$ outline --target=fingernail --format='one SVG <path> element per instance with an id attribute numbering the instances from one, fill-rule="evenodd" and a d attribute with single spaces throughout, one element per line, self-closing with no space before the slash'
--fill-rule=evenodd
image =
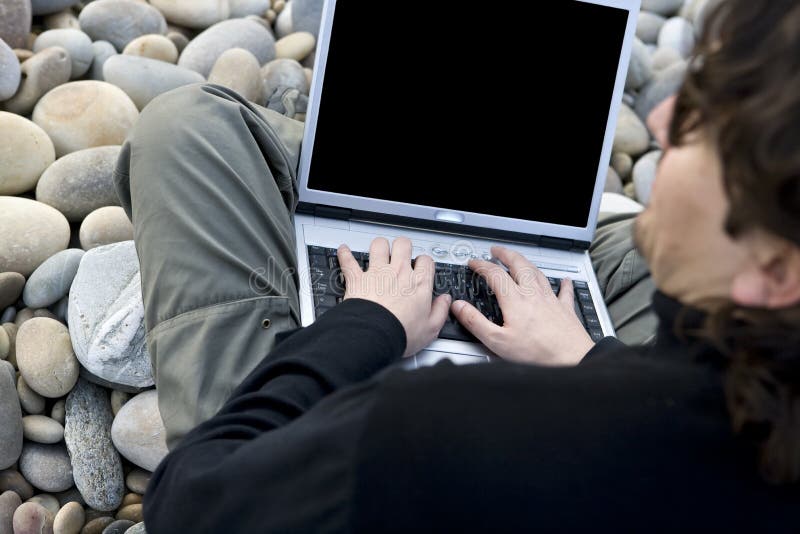
<path id="1" fill-rule="evenodd" d="M 466 304 L 466 302 L 461 300 L 456 300 L 458 301 L 453 302 L 451 306 L 451 309 L 456 313 L 458 313 Z"/>

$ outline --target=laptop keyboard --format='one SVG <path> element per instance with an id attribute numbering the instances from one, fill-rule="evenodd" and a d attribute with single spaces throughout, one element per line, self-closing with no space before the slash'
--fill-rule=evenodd
<path id="1" fill-rule="evenodd" d="M 488 319 L 499 326 L 503 324 L 502 314 L 496 298 L 484 279 L 465 265 L 449 264 L 436 262 L 435 267 L 434 286 L 432 298 L 448 292 L 454 300 L 465 300 L 477 308 Z M 308 250 L 315 314 L 317 318 L 331 309 L 342 300 L 345 290 L 345 285 L 335 249 L 311 245 Z M 587 283 L 582 281 L 573 281 L 575 292 L 575 313 L 593 340 L 598 341 L 604 337 Z M 468 331 L 451 314 L 439 334 L 440 339 L 477 342 L 476 338 Z M 362 268 L 366 270 L 369 265 L 369 253 L 353 252 L 354 257 Z M 561 278 L 547 277 L 556 296 L 560 288 Z"/>

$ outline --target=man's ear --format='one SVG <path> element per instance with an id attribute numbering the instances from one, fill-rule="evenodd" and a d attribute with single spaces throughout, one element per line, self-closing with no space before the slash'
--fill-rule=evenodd
<path id="1" fill-rule="evenodd" d="M 747 266 L 734 277 L 731 290 L 731 297 L 734 302 L 742 306 L 775 309 L 785 308 L 800 304 L 800 248 L 792 243 L 781 239 L 767 238 L 762 233 L 759 237 L 751 240 L 753 259 Z"/>

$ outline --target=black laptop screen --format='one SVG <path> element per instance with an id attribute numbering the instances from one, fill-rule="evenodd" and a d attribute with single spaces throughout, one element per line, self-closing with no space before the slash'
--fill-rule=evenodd
<path id="1" fill-rule="evenodd" d="M 321 100 L 308 185 L 312 189 L 442 208 L 581 227 L 587 224 L 594 187 L 628 15 L 628 11 L 571 0 L 549 0 L 523 8 L 518 2 L 476 3 L 448 0 L 407 4 L 379 1 L 337 0 Z"/>

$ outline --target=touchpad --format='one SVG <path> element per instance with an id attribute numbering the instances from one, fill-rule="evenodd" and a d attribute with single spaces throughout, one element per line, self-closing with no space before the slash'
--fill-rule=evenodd
<path id="1" fill-rule="evenodd" d="M 424 350 L 411 357 L 406 360 L 404 367 L 408 369 L 412 369 L 434 365 L 440 361 L 446 359 L 457 365 L 465 365 L 483 363 L 487 363 L 491 360 L 486 356 L 477 356 L 429 350 Z"/>

